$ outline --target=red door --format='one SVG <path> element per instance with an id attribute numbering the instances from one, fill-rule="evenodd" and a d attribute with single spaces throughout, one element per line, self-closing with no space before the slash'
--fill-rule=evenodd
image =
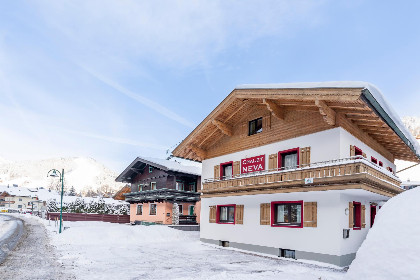
<path id="1" fill-rule="evenodd" d="M 375 205 L 371 205 L 370 208 L 370 224 L 371 228 L 373 226 L 376 214 L 376 207 Z"/>

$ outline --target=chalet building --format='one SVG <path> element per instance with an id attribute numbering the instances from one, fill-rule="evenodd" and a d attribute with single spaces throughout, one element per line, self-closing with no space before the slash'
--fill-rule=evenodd
<path id="1" fill-rule="evenodd" d="M 32 192 L 26 188 L 14 186 L 0 186 L 0 207 L 17 211 L 39 211 L 39 202 L 37 195 Z"/>
<path id="2" fill-rule="evenodd" d="M 143 158 L 137 157 L 116 179 L 116 181 L 130 184 L 130 192 L 124 193 L 125 201 L 130 202 L 130 220 L 132 223 L 139 222 L 149 222 L 163 224 L 172 224 L 173 203 L 177 203 L 179 208 L 179 224 L 196 224 L 199 220 L 199 212 L 196 211 L 196 205 L 200 200 L 201 180 L 201 168 L 192 166 L 184 166 L 177 162 L 167 160 L 151 158 Z"/>
<path id="3" fill-rule="evenodd" d="M 227 246 L 288 258 L 319 261 L 343 267 L 350 264 L 369 230 L 373 226 L 375 216 L 380 206 L 390 198 L 404 191 L 400 186 L 401 181 L 395 174 L 395 159 L 420 162 L 420 147 L 415 139 L 405 128 L 398 117 L 373 85 L 362 82 L 326 82 L 289 84 L 245 85 L 235 88 L 173 152 L 175 156 L 202 162 L 201 230 L 200 235 L 202 242 Z"/>

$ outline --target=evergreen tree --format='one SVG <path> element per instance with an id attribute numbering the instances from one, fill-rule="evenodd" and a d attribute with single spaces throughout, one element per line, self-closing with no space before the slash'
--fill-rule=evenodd
<path id="1" fill-rule="evenodd" d="M 50 198 L 47 202 L 47 211 L 50 212 L 59 212 L 59 210 L 55 200 L 51 199 Z"/>
<path id="2" fill-rule="evenodd" d="M 69 191 L 68 194 L 70 196 L 76 196 L 77 194 L 75 188 L 72 186 Z"/>

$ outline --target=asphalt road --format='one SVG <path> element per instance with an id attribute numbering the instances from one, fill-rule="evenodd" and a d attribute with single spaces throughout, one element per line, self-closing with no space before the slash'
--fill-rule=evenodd
<path id="1" fill-rule="evenodd" d="M 3 224 L 4 227 L 6 225 L 2 223 L 12 224 L 12 226 L 9 231 L 2 233 L 0 237 L 0 265 L 4 262 L 9 253 L 16 247 L 19 241 L 23 234 L 23 221 L 18 218 L 4 214 L 0 214 L 0 225 Z"/>

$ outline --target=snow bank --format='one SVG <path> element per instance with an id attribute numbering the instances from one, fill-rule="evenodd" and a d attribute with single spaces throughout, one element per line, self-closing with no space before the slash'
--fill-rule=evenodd
<path id="1" fill-rule="evenodd" d="M 13 220 L 2 220 L 2 216 L 0 216 L 0 241 L 9 237 L 13 232 L 17 225 L 15 221 Z M 1 247 L 0 249 L 1 251 Z"/>
<path id="2" fill-rule="evenodd" d="M 346 279 L 419 279 L 420 271 L 420 202 L 420 188 L 416 188 L 405 192 L 389 200 L 379 211 L 375 219 L 375 223 L 373 227 L 369 232 L 366 239 L 358 251 L 355 259 L 351 265 L 347 275 Z"/>

